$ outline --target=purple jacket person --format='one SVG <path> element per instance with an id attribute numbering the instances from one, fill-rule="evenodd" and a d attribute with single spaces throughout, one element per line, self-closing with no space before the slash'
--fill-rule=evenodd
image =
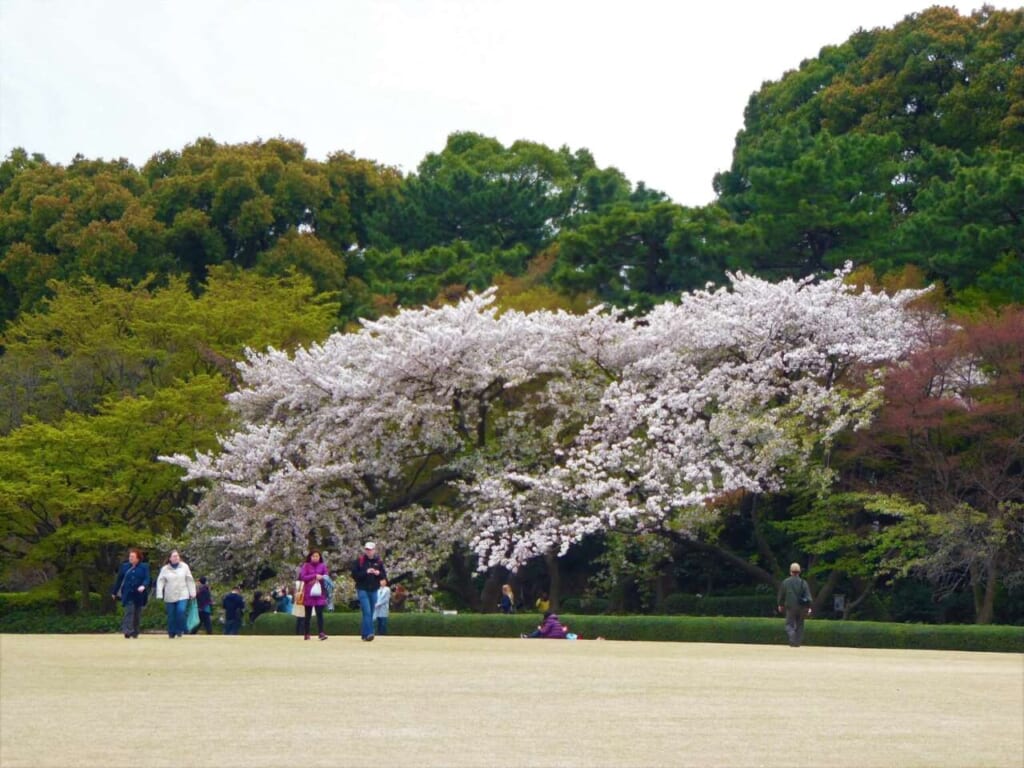
<path id="1" fill-rule="evenodd" d="M 329 574 L 327 566 L 323 561 L 321 551 L 313 549 L 300 569 L 299 578 L 303 585 L 303 601 L 305 616 L 305 640 L 310 639 L 310 625 L 313 609 L 316 609 L 317 621 L 320 640 L 326 640 L 327 636 L 324 631 L 324 623 L 323 614 L 327 601 L 326 588 L 321 579 Z M 320 593 L 316 595 L 311 594 L 315 584 L 320 586 Z"/>
<path id="2" fill-rule="evenodd" d="M 567 634 L 568 630 L 561 622 L 557 614 L 551 612 L 547 612 L 541 625 L 533 632 L 528 635 L 523 635 L 520 637 L 529 638 L 556 639 L 565 639 Z"/>

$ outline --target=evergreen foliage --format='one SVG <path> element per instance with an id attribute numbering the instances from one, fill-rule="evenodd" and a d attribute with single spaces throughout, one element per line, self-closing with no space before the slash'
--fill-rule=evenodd
<path id="1" fill-rule="evenodd" d="M 860 30 L 751 95 L 729 169 L 715 177 L 716 202 L 692 209 L 596 163 L 590 151 L 455 132 L 410 174 L 342 151 L 314 161 L 300 141 L 280 138 L 232 145 L 206 138 L 155 154 L 145 165 L 80 157 L 63 167 L 18 147 L 0 165 L 0 583 L 19 589 L 53 582 L 63 603 L 77 594 L 83 608 L 130 543 L 161 547 L 184 536 L 198 497 L 157 454 L 219 452 L 239 417 L 225 408 L 260 355 L 279 362 L 301 349 L 300 366 L 316 359 L 332 331 L 353 330 L 404 311 L 446 307 L 498 285 L 494 313 L 568 313 L 597 329 L 639 323 L 689 339 L 690 349 L 661 350 L 695 369 L 656 367 L 661 378 L 586 354 L 558 369 L 531 369 L 559 340 L 520 360 L 522 369 L 445 393 L 430 419 L 449 420 L 447 438 L 404 454 L 391 474 L 337 477 L 377 499 L 373 512 L 425 521 L 418 553 L 438 539 L 451 550 L 427 569 L 479 608 L 513 561 L 534 579 L 557 585 L 575 550 L 589 553 L 566 573 L 565 595 L 649 611 L 680 584 L 775 585 L 789 559 L 805 559 L 821 602 L 842 591 L 857 616 L 922 586 L 933 600 L 970 592 L 971 620 L 1018 620 L 1022 615 L 1020 449 L 1019 314 L 1024 291 L 1024 10 L 981 9 L 967 15 L 936 6 L 883 29 Z M 775 372 L 752 378 L 758 351 L 724 341 L 718 351 L 751 376 L 720 377 L 684 327 L 666 331 L 670 305 L 686 306 L 705 285 L 730 286 L 737 271 L 766 280 L 824 278 L 849 261 L 857 267 L 847 282 L 891 292 L 935 283 L 931 309 L 953 315 L 963 334 L 937 338 L 887 380 L 884 399 L 874 402 L 882 367 L 832 350 L 834 369 L 803 378 L 791 348 L 778 347 Z M 465 537 L 437 538 L 471 495 L 477 505 L 556 490 L 570 503 L 552 510 L 552 527 L 512 559 L 496 558 L 482 587 Z M 791 449 L 768 483 L 762 467 L 732 459 L 700 480 L 678 481 L 679 455 L 660 455 L 660 434 L 700 432 L 686 413 L 719 425 L 733 417 L 734 456 L 768 454 L 768 432 Z M 842 430 L 818 433 L 823 413 L 840 401 L 851 411 L 881 414 L 865 444 Z M 272 457 L 251 490 L 324 437 L 318 435 Z M 546 549 L 536 543 L 573 518 L 601 520 Z M 608 418 L 590 433 L 582 428 L 603 408 L 621 415 L 636 406 L 627 436 Z M 409 447 L 429 433 L 428 424 L 397 420 L 366 426 L 408 431 Z M 707 482 L 700 514 L 681 502 L 683 487 Z M 961 391 L 931 385 L 955 379 L 964 360 L 977 368 Z M 275 574 L 259 557 L 241 575 L 253 585 Z M 625 437 L 628 452 L 593 462 L 597 447 Z M 819 387 L 836 400 L 791 398 L 787 386 Z M 609 479 L 602 493 L 582 498 L 588 472 Z M 624 532 L 607 520 L 637 513 L 645 523 Z M 586 312 L 600 303 L 623 310 L 600 321 Z M 522 471 L 514 478 L 493 469 L 511 456 Z M 567 487 L 557 473 L 573 465 L 580 476 Z M 746 474 L 750 483 L 722 483 L 722 473 Z M 279 399 L 275 428 L 293 416 Z M 443 354 L 430 383 L 443 379 Z M 747 390 L 745 408 L 727 409 Z M 299 524 L 291 547 L 310 532 Z"/>

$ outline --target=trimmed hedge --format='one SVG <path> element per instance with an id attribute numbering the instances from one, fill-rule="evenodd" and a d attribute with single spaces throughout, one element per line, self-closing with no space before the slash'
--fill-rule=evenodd
<path id="1" fill-rule="evenodd" d="M 1009 626 L 896 624 L 892 623 L 815 620 L 806 623 L 804 639 L 806 645 L 875 648 L 1002 652 L 1024 653 L 1024 627 Z M 715 617 L 621 616 L 598 616 L 561 614 L 562 622 L 584 639 L 629 640 L 758 644 L 777 645 L 786 643 L 783 619 Z M 532 615 L 407 613 L 395 613 L 389 619 L 389 634 L 401 636 L 481 637 L 511 638 L 533 629 L 539 618 Z M 255 634 L 292 635 L 295 629 L 294 617 L 278 614 L 265 614 L 259 618 L 251 631 Z M 355 613 L 333 613 L 325 616 L 325 630 L 328 634 L 359 635 L 360 617 Z"/>
<path id="2" fill-rule="evenodd" d="M 54 611 L 61 601 L 56 589 L 45 587 L 25 592 L 0 592 L 0 618 L 11 612 L 20 611 Z M 98 611 L 107 606 L 110 601 L 109 596 L 91 593 L 89 597 L 90 609 Z M 75 598 L 66 602 L 77 608 L 79 600 Z"/>
<path id="3" fill-rule="evenodd" d="M 121 624 L 121 611 L 106 614 L 84 613 L 65 616 L 58 613 L 51 604 L 47 610 L 15 610 L 0 615 L 0 633 L 41 634 L 86 634 L 119 633 Z M 139 625 L 143 631 L 166 630 L 166 615 L 161 605 L 156 609 L 144 610 Z"/>
<path id="4" fill-rule="evenodd" d="M 805 644 L 820 646 L 1005 652 L 1024 653 L 1024 627 L 1008 626 L 906 624 L 860 621 L 811 620 L 806 623 Z M 561 614 L 562 621 L 585 640 L 600 636 L 610 640 L 731 643 L 779 645 L 786 642 L 782 618 L 671 616 L 624 616 Z M 511 638 L 532 630 L 540 620 L 538 615 L 407 613 L 392 613 L 389 624 L 390 634 L 412 636 Z M 23 598 L 29 607 L 11 605 L 18 600 L 0 603 L 0 633 L 119 633 L 121 613 L 60 615 L 51 602 L 45 605 Z M 254 625 L 243 626 L 242 634 L 291 635 L 295 633 L 295 618 L 287 614 L 263 614 Z M 325 619 L 328 634 L 359 635 L 359 612 L 330 612 Z M 141 624 L 144 631 L 165 631 L 166 621 L 162 604 L 151 604 L 144 610 Z M 222 625 L 215 623 L 214 633 L 222 633 Z"/>

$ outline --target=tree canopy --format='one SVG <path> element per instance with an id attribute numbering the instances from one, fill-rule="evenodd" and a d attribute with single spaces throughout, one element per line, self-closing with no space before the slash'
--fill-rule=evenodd
<path id="1" fill-rule="evenodd" d="M 223 439 L 220 452 L 169 458 L 187 470 L 187 479 L 212 482 L 193 520 L 204 539 L 232 552 L 245 551 L 255 558 L 295 557 L 314 542 L 355 553 L 358 541 L 387 529 L 394 559 L 416 571 L 415 559 L 431 552 L 444 558 L 452 542 L 462 539 L 479 554 L 481 567 L 519 565 L 550 550 L 564 553 L 587 534 L 621 527 L 687 536 L 709 518 L 709 502 L 734 492 L 769 492 L 784 487 L 786 470 L 809 463 L 839 433 L 869 418 L 877 392 L 850 379 L 852 369 L 900 358 L 912 348 L 918 331 L 902 309 L 918 292 L 888 295 L 854 291 L 837 276 L 828 281 L 771 283 L 735 275 L 730 289 L 690 294 L 679 304 L 663 304 L 633 322 L 614 313 L 496 312 L 491 293 L 465 299 L 454 307 L 405 311 L 289 355 L 280 352 L 252 353 L 242 372 L 246 385 L 230 397 L 243 426 Z M 447 533 L 425 548 L 420 527 L 426 521 Z"/>
<path id="2" fill-rule="evenodd" d="M 968 15 L 935 6 L 887 28 L 860 30 L 751 94 L 729 168 L 715 177 L 716 201 L 688 208 L 596 161 L 589 150 L 457 131 L 409 173 L 342 151 L 311 159 L 300 140 L 282 138 L 224 145 L 209 137 L 157 153 L 143 165 L 78 156 L 66 167 L 17 147 L 0 166 L 0 580 L 15 584 L 19 563 L 44 563 L 67 590 L 87 591 L 124 542 L 188 536 L 201 562 L 217 561 L 252 583 L 316 538 L 341 548 L 371 532 L 394 529 L 396 562 L 467 592 L 474 569 L 531 568 L 557 583 L 558 554 L 587 561 L 596 586 L 617 578 L 694 585 L 697 562 L 729 583 L 773 583 L 790 557 L 806 557 L 821 600 L 843 588 L 860 610 L 905 579 L 929 579 L 935 596 L 972 593 L 972 619 L 991 620 L 1021 581 L 1017 568 L 1021 457 L 1012 376 L 1024 290 L 1024 11 L 983 8 Z M 930 386 L 966 362 L 978 373 L 953 398 Z M 157 454 L 169 455 L 210 488 L 181 485 Z M 912 312 L 907 303 L 929 284 L 935 286 Z M 983 500 L 982 479 L 999 501 Z"/>

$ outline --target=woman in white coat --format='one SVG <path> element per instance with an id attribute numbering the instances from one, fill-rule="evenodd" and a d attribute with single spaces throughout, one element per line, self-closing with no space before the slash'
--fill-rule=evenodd
<path id="1" fill-rule="evenodd" d="M 167 612 L 168 634 L 170 638 L 182 637 L 186 630 L 186 615 L 188 600 L 196 598 L 196 585 L 189 567 L 181 558 L 180 553 L 173 549 L 157 578 L 156 597 L 164 600 Z"/>

